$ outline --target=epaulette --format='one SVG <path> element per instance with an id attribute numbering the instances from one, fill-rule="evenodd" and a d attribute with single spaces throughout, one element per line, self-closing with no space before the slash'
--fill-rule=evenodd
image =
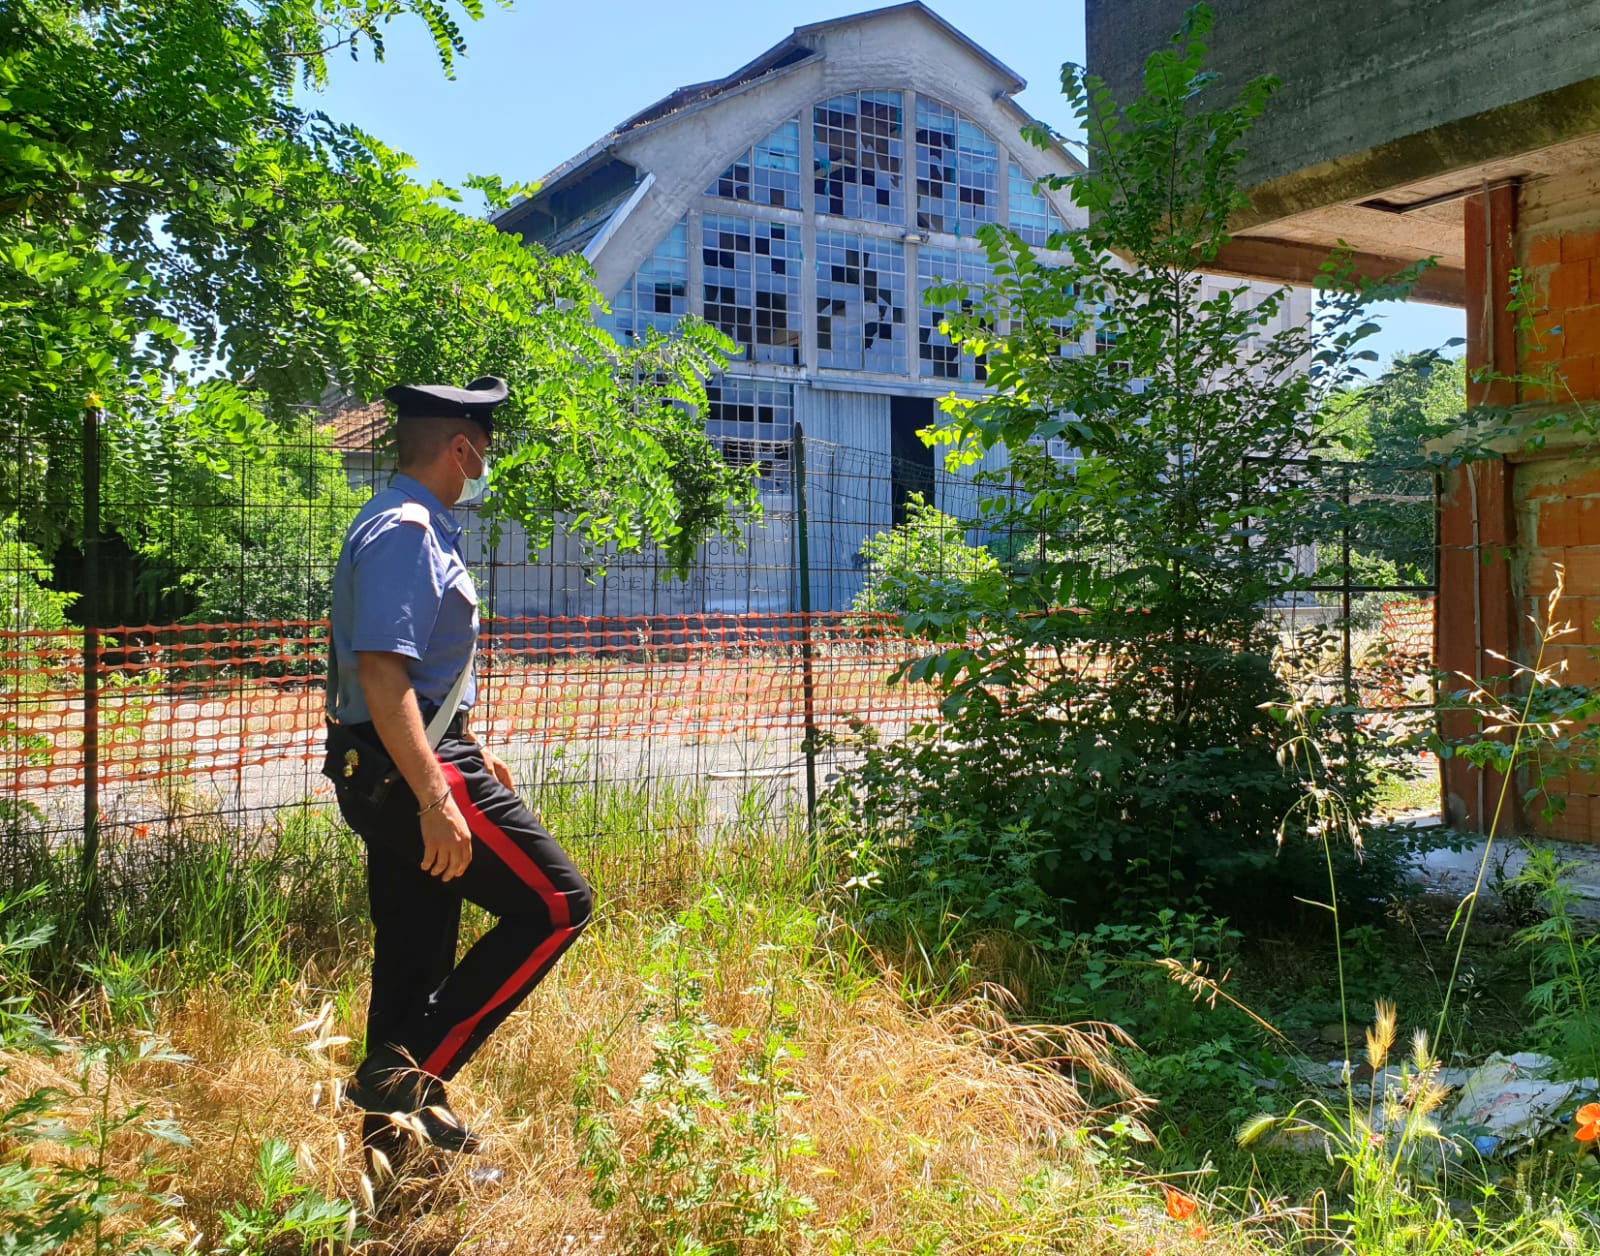
<path id="1" fill-rule="evenodd" d="M 408 499 L 402 505 L 399 512 L 399 517 L 402 522 L 419 525 L 425 528 L 429 527 L 431 523 L 431 512 L 427 506 L 417 501 Z"/>

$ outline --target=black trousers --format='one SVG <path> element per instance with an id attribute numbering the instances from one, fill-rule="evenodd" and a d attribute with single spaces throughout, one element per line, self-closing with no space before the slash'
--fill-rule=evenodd
<path id="1" fill-rule="evenodd" d="M 395 785 L 381 808 L 337 790 L 342 815 L 366 845 L 369 898 L 374 934 L 372 985 L 367 1026 L 367 1052 L 386 1046 L 399 1050 L 429 1074 L 448 1081 L 544 977 L 590 919 L 593 903 L 590 887 L 559 846 L 517 797 L 487 770 L 477 744 L 447 735 L 436 750 L 438 760 L 472 835 L 472 859 L 464 874 L 447 883 L 421 869 L 424 850 L 416 799 L 402 781 Z M 472 902 L 496 918 L 496 923 L 456 962 L 461 902 Z"/>

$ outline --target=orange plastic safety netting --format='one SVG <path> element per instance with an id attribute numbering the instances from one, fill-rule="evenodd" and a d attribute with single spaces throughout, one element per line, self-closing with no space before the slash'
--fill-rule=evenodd
<path id="1" fill-rule="evenodd" d="M 859 720 L 879 724 L 927 718 L 936 706 L 926 687 L 889 683 L 899 665 L 927 650 L 896 632 L 890 617 L 836 613 L 495 620 L 484 636 L 480 658 L 480 700 L 474 722 L 495 737 L 529 744 L 658 737 L 705 739 L 804 729 L 809 701 L 812 726 L 826 732 Z M 86 700 L 86 654 L 82 636 L 51 632 L 0 633 L 0 793 L 37 795 L 84 785 L 86 712 L 94 710 L 101 781 L 126 782 L 240 774 L 270 765 L 311 762 L 321 751 L 327 624 L 317 620 L 199 625 L 126 625 L 99 630 L 94 702 Z"/>

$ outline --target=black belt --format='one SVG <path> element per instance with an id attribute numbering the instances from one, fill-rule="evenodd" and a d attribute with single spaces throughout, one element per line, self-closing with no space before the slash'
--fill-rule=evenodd
<path id="1" fill-rule="evenodd" d="M 341 726 L 362 739 L 368 741 L 375 746 L 382 746 L 382 740 L 371 720 L 360 722 L 342 722 Z M 447 725 L 443 736 L 447 738 L 462 738 L 467 712 L 458 712 Z M 432 718 L 432 714 L 424 707 L 422 716 L 425 727 Z"/>

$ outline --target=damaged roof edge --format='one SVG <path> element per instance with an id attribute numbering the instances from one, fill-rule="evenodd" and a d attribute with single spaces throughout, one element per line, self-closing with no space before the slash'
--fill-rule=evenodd
<path id="1" fill-rule="evenodd" d="M 1026 80 L 990 52 L 919 0 L 908 1 L 833 19 L 828 19 L 796 28 L 790 39 L 799 41 L 810 35 L 870 18 L 876 18 L 903 11 L 917 12 L 928 19 L 954 40 L 968 49 L 1009 80 L 1006 86 L 1006 94 L 1011 95 L 1026 89 Z"/>
<path id="2" fill-rule="evenodd" d="M 808 37 L 844 26 L 899 12 L 913 12 L 927 19 L 949 37 L 979 57 L 1007 80 L 1000 95 L 1027 121 L 1034 121 L 1011 97 L 1026 88 L 1026 80 L 920 0 L 908 1 L 801 26 L 748 63 L 723 78 L 681 87 L 625 120 L 606 135 L 544 175 L 532 197 L 521 198 L 489 220 L 498 228 L 508 231 L 528 213 L 528 207 L 609 151 L 621 135 L 634 133 L 735 92 L 749 84 L 789 72 L 823 57 L 805 45 Z M 1081 170 L 1083 165 L 1057 144 L 1066 160 Z"/>

